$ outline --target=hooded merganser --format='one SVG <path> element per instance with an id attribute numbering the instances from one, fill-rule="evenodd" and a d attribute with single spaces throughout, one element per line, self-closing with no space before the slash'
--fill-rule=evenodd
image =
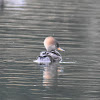
<path id="1" fill-rule="evenodd" d="M 61 54 L 56 50 L 65 51 L 59 47 L 59 44 L 55 38 L 50 36 L 51 37 L 46 37 L 44 41 L 44 45 L 47 51 L 44 51 L 40 53 L 40 55 L 35 62 L 41 63 L 41 62 L 45 63 L 46 62 L 51 63 L 49 62 L 62 61 L 62 57 Z"/>

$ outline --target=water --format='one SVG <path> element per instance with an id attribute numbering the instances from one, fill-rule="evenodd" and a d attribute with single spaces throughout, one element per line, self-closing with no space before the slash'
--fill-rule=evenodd
<path id="1" fill-rule="evenodd" d="M 39 0 L 4 0 L 4 4 L 0 4 L 1 8 L 0 9 L 0 100 L 99 100 L 100 98 L 100 32 L 100 1 L 98 0 Z M 55 63 L 43 65 L 38 64 L 33 62 L 39 54 L 40 52 L 45 50 L 43 43 L 44 38 L 48 36 L 53 36 L 60 42 L 60 46 L 66 51 L 64 52 L 60 52 L 64 60 L 60 63 Z"/>

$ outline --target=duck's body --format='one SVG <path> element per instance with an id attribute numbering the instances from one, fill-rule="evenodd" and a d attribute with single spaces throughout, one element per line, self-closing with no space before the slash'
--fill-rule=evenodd
<path id="1" fill-rule="evenodd" d="M 39 62 L 57 62 L 58 60 L 58 62 L 62 60 L 62 58 L 59 52 L 58 51 L 54 51 L 48 52 L 49 51 L 44 51 L 40 53 L 40 57 L 39 55 L 36 61 Z"/>
<path id="2" fill-rule="evenodd" d="M 44 51 L 40 53 L 40 55 L 35 62 L 43 63 L 44 62 L 49 62 L 47 63 L 51 62 L 55 62 L 58 61 L 58 62 L 62 60 L 62 56 L 61 55 L 56 49 L 57 49 L 61 51 L 65 51 L 64 50 L 60 48 L 58 42 L 54 39 L 56 38 L 51 37 L 47 37 L 44 41 L 44 45 L 47 51 Z"/>

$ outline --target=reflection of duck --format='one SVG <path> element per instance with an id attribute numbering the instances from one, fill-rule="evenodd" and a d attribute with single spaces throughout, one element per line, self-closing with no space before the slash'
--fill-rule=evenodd
<path id="1" fill-rule="evenodd" d="M 62 59 L 61 54 L 56 50 L 64 51 L 64 50 L 60 48 L 58 43 L 56 39 L 53 37 L 47 37 L 46 39 L 45 37 L 44 44 L 44 45 L 47 51 L 44 51 L 40 53 L 40 55 L 35 62 L 50 62 L 61 61 Z"/>
<path id="2" fill-rule="evenodd" d="M 47 86 L 45 87 L 50 86 L 56 86 L 57 84 L 58 68 L 59 67 L 60 67 L 59 63 L 54 62 L 49 64 L 48 63 L 48 67 L 47 65 L 43 67 L 43 86 Z"/>
<path id="3" fill-rule="evenodd" d="M 58 62 L 53 62 L 49 63 L 44 63 L 46 64 L 43 63 L 39 65 L 40 70 L 43 71 L 43 86 L 47 86 L 45 87 L 52 86 L 57 86 L 58 84 L 58 78 L 57 78 L 59 74 L 61 74 L 63 71 L 63 67 L 61 66 L 60 65 Z"/>

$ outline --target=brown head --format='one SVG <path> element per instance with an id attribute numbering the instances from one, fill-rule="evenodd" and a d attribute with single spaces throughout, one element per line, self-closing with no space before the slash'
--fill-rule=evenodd
<path id="1" fill-rule="evenodd" d="M 65 51 L 59 47 L 59 44 L 55 38 L 50 36 L 51 37 L 46 37 L 44 41 L 44 45 L 47 51 L 50 51 L 58 49 L 58 50 L 63 51 Z"/>

